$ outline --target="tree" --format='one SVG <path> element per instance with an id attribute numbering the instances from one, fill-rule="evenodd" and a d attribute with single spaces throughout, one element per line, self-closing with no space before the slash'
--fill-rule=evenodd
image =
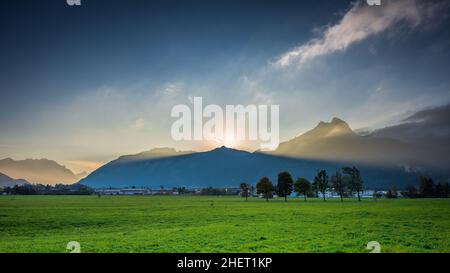
<path id="1" fill-rule="evenodd" d="M 337 194 L 338 193 L 341 199 L 341 202 L 343 202 L 343 196 L 346 190 L 346 185 L 343 180 L 341 172 L 338 170 L 331 178 L 331 186 L 334 190 Z"/>
<path id="2" fill-rule="evenodd" d="M 311 186 L 312 186 L 312 189 L 311 189 L 314 194 L 315 198 L 318 198 L 319 196 L 319 191 L 317 183 L 317 180 L 315 176 L 314 181 Z"/>
<path id="3" fill-rule="evenodd" d="M 317 190 L 317 191 L 321 192 L 323 196 L 323 200 L 326 201 L 326 199 L 325 194 L 329 187 L 329 183 L 328 176 L 326 170 L 320 170 L 315 177 L 314 181 L 315 187 Z"/>
<path id="4" fill-rule="evenodd" d="M 242 196 L 246 198 L 246 202 L 247 201 L 250 194 L 251 189 L 251 185 L 250 185 L 247 183 L 242 183 L 241 182 L 240 187 L 242 191 Z"/>
<path id="5" fill-rule="evenodd" d="M 274 189 L 274 187 L 271 181 L 266 177 L 264 177 L 260 179 L 256 186 L 257 192 L 259 194 L 263 194 L 263 197 L 267 199 L 265 200 L 268 201 L 268 199 L 272 197 L 272 193 Z"/>
<path id="6" fill-rule="evenodd" d="M 432 179 L 425 176 L 420 176 L 419 181 L 419 195 L 424 198 L 428 198 L 433 197 L 434 193 L 434 183 Z"/>
<path id="7" fill-rule="evenodd" d="M 278 182 L 276 187 L 276 191 L 279 196 L 285 198 L 285 202 L 287 202 L 287 198 L 293 191 L 293 180 L 289 172 L 282 172 L 278 174 Z"/>
<path id="8" fill-rule="evenodd" d="M 344 178 L 347 184 L 349 190 L 351 194 L 355 193 L 356 192 L 357 193 L 358 201 L 361 201 L 360 193 L 362 192 L 363 188 L 363 181 L 359 170 L 354 166 L 352 167 L 345 167 L 342 169 L 344 174 L 345 174 L 345 178 Z"/>
<path id="9" fill-rule="evenodd" d="M 443 198 L 448 198 L 449 196 L 449 191 L 450 191 L 449 187 L 449 183 L 447 182 L 448 183 L 444 183 L 443 186 Z"/>
<path id="10" fill-rule="evenodd" d="M 294 191 L 299 194 L 303 194 L 304 196 L 304 200 L 306 201 L 307 194 L 311 191 L 312 187 L 311 183 L 306 179 L 304 178 L 298 178 L 294 184 Z"/>

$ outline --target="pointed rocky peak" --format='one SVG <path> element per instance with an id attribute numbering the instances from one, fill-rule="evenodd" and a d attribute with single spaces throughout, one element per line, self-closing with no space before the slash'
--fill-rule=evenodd
<path id="1" fill-rule="evenodd" d="M 349 126 L 348 125 L 344 120 L 343 122 L 343 120 L 336 117 L 334 117 L 331 122 L 331 124 L 337 124 L 335 125 L 342 124 Z"/>
<path id="2" fill-rule="evenodd" d="M 323 121 L 319 122 L 317 126 L 312 130 L 307 133 L 308 135 L 318 137 L 328 137 L 333 136 L 350 135 L 354 135 L 354 133 L 348 124 L 343 120 L 336 117 L 334 117 L 331 122 L 325 122 Z"/>

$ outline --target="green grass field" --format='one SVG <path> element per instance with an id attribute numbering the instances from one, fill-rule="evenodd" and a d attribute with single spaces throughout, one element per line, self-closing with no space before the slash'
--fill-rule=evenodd
<path id="1" fill-rule="evenodd" d="M 232 197 L 149 196 L 112 197 L 81 196 L 0 196 L 0 252 L 66 252 L 66 244 L 70 241 L 80 241 L 82 252 L 354 252 L 368 252 L 365 247 L 369 241 L 379 241 L 382 252 L 450 252 L 450 200 L 364 200 L 360 204 L 355 200 L 347 200 L 343 204 L 338 200 L 323 201 L 315 199 L 305 203 L 295 198 L 286 203 L 282 199 L 267 201 L 254 198 L 246 202 L 244 198 Z"/>

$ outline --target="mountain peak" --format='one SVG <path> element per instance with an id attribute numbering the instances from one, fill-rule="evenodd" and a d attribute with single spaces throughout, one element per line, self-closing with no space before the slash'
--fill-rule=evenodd
<path id="1" fill-rule="evenodd" d="M 317 137 L 330 137 L 346 135 L 353 135 L 354 133 L 348 124 L 343 120 L 339 118 L 335 117 L 330 121 L 332 122 L 327 122 L 321 121 L 314 129 L 310 131 L 305 134 L 306 135 Z"/>
<path id="2" fill-rule="evenodd" d="M 222 147 L 218 147 L 206 153 L 212 152 L 213 153 L 233 154 L 247 154 L 248 152 L 224 146 L 220 146 Z"/>
<path id="3" fill-rule="evenodd" d="M 224 146 L 218 147 L 212 150 L 213 151 L 231 151 L 235 150 L 235 149 L 230 148 L 223 145 Z"/>
<path id="4" fill-rule="evenodd" d="M 334 117 L 331 122 L 331 124 L 344 124 L 348 126 L 348 124 L 343 120 L 339 118 L 335 117 Z"/>

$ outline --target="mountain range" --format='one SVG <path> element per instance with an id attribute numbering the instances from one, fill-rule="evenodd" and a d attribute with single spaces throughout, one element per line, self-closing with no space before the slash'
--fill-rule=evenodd
<path id="1" fill-rule="evenodd" d="M 29 159 L 20 161 L 9 159 L 0 160 L 0 171 L 13 179 L 24 179 L 33 183 L 53 184 L 78 182 L 95 188 L 141 186 L 156 188 L 177 186 L 198 187 L 229 187 L 236 186 L 243 181 L 255 184 L 260 177 L 268 176 L 274 181 L 278 172 L 285 170 L 291 172 L 295 177 L 302 176 L 312 180 L 318 169 L 325 169 L 330 173 L 346 165 L 355 165 L 361 168 L 366 184 L 373 188 L 388 187 L 394 184 L 399 187 L 417 183 L 417 177 L 421 174 L 427 174 L 439 179 L 448 179 L 450 171 L 450 104 L 434 108 L 422 110 L 404 119 L 400 124 L 379 129 L 362 135 L 354 132 L 346 122 L 338 118 L 334 118 L 329 122 L 321 122 L 312 130 L 280 144 L 276 150 L 269 152 L 248 152 L 222 147 L 206 152 L 180 151 L 170 148 L 159 148 L 133 155 L 122 156 L 101 167 L 83 179 L 65 167 L 51 160 L 44 159 L 38 160 Z"/>
<path id="2" fill-rule="evenodd" d="M 184 186 L 192 188 L 209 187 L 237 187 L 242 181 L 254 184 L 263 176 L 268 176 L 272 181 L 276 181 L 277 174 L 282 171 L 288 171 L 295 177 L 302 176 L 312 180 L 318 169 L 326 169 L 330 174 L 346 164 L 328 161 L 308 160 L 277 156 L 257 152 L 253 153 L 223 147 L 206 152 L 191 153 L 160 158 L 155 158 L 126 161 L 122 159 L 115 160 L 103 166 L 81 181 L 79 183 L 95 188 L 105 188 L 114 187 L 119 188 L 135 186 L 142 187 L 159 188 L 163 186 L 167 188 Z M 416 174 L 406 172 L 403 168 L 373 167 L 366 165 L 359 165 L 367 185 L 371 187 L 387 187 L 396 182 L 401 186 L 416 182 Z"/>
<path id="3" fill-rule="evenodd" d="M 321 122 L 313 129 L 288 141 L 281 143 L 275 151 L 251 153 L 223 147 L 205 152 L 180 152 L 167 148 L 157 149 L 135 155 L 123 156 L 105 165 L 79 182 L 95 188 L 114 187 L 143 186 L 152 188 L 180 186 L 195 187 L 233 187 L 244 181 L 254 184 L 264 175 L 275 181 L 279 171 L 290 171 L 295 178 L 301 176 L 312 180 L 318 169 L 326 169 L 330 174 L 347 165 L 355 165 L 360 168 L 366 185 L 371 188 L 387 188 L 393 185 L 400 187 L 417 184 L 418 176 L 422 174 L 430 175 L 438 179 L 449 179 L 449 153 L 450 125 L 449 120 L 450 104 L 432 109 L 428 109 L 415 113 L 397 125 L 376 130 L 363 135 L 355 133 L 346 122 L 338 118 L 334 118 L 329 122 Z"/>
<path id="4" fill-rule="evenodd" d="M 0 172 L 15 179 L 25 179 L 31 183 L 48 184 L 52 185 L 57 184 L 71 184 L 76 182 L 82 178 L 81 176 L 75 175 L 72 171 L 52 160 L 44 159 L 37 159 L 15 160 L 8 158 L 0 160 Z"/>

